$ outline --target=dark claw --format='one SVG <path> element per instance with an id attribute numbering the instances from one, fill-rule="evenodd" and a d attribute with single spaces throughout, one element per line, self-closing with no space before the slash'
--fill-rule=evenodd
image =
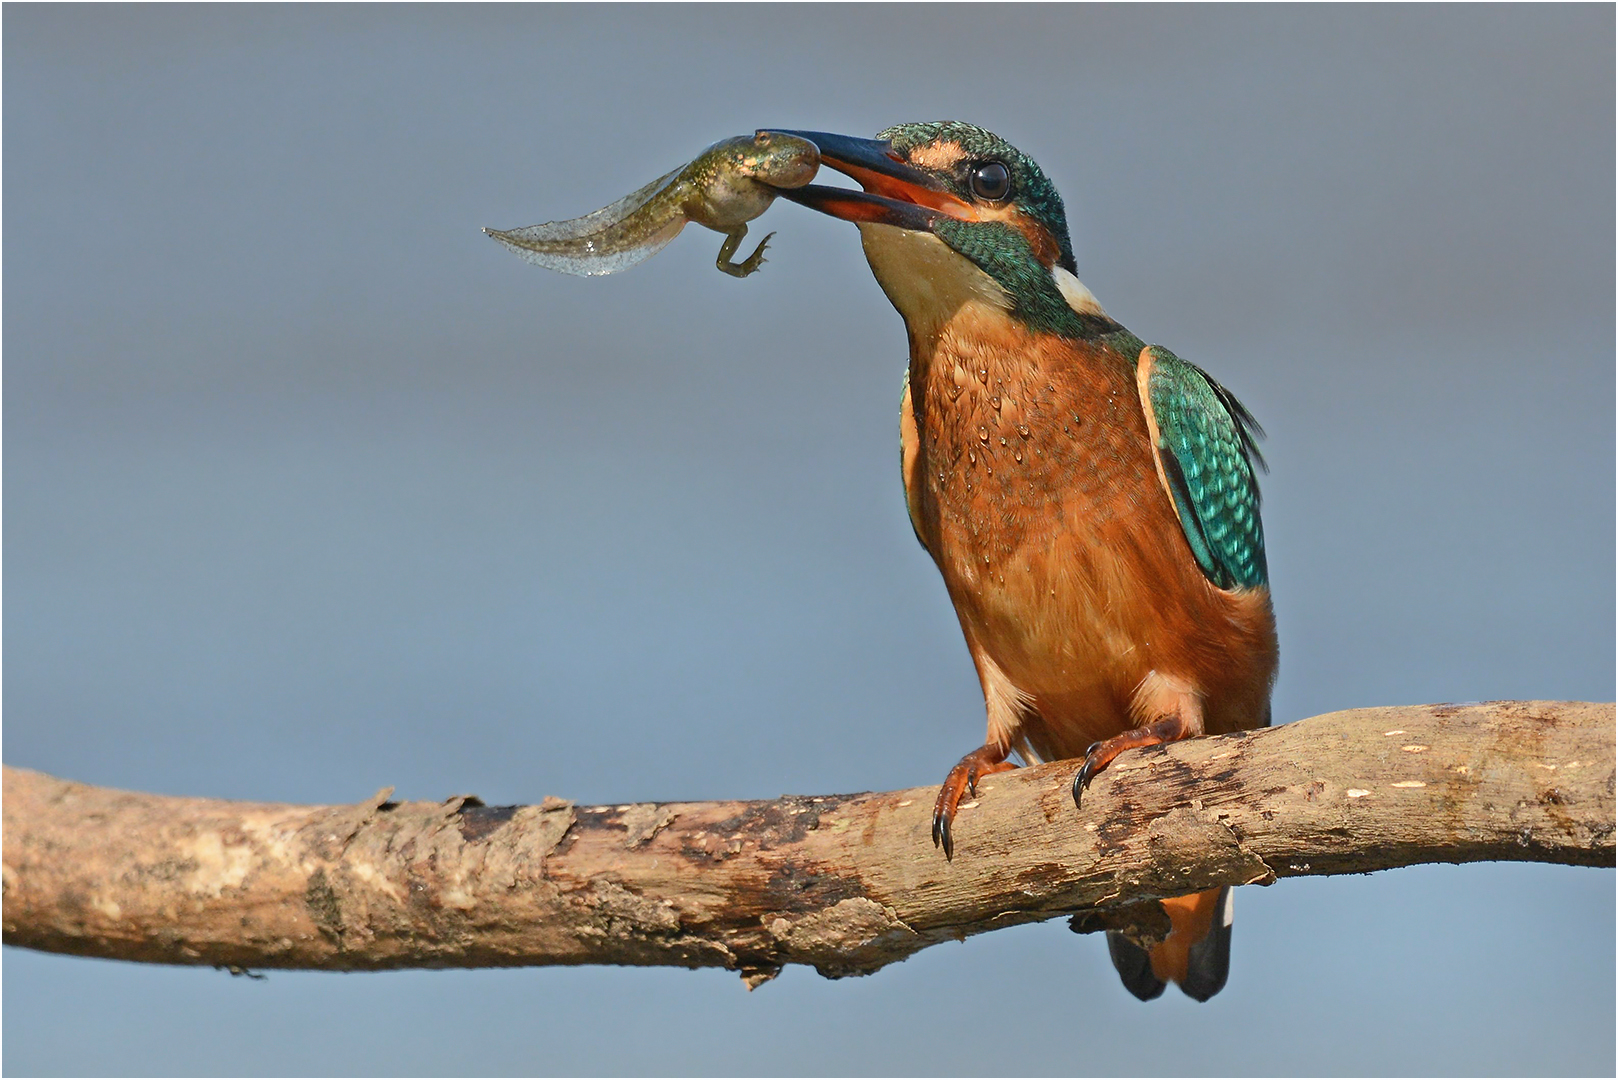
<path id="1" fill-rule="evenodd" d="M 1081 808 L 1081 797 L 1097 770 L 1093 769 L 1094 754 L 1101 747 L 1101 742 L 1094 742 L 1087 748 L 1085 761 L 1076 775 L 1072 787 L 1072 795 L 1076 809 Z"/>
<path id="2" fill-rule="evenodd" d="M 953 853 L 953 843 L 951 833 L 951 823 L 948 817 L 940 817 L 937 822 L 942 845 L 947 861 L 952 861 Z"/>
<path id="3" fill-rule="evenodd" d="M 932 824 L 932 838 L 935 848 L 939 846 L 941 842 L 941 836 L 942 814 L 935 812 Z"/>

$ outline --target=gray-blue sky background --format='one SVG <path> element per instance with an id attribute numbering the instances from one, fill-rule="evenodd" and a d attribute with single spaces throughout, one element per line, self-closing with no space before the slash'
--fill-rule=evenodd
<path id="1" fill-rule="evenodd" d="M 612 201 L 722 137 L 772 125 L 869 134 L 896 121 L 961 118 L 992 128 L 1040 161 L 1066 197 L 1081 277 L 1126 326 L 1210 368 L 1269 429 L 1265 516 L 1282 643 L 1276 721 L 1360 705 L 1508 697 L 1614 697 L 1613 10 L 1609 7 L 366 8 L 11 6 L 4 10 L 5 761 L 88 782 L 161 792 L 312 802 L 352 801 L 390 783 L 407 799 L 475 791 L 491 803 L 767 796 L 932 784 L 983 735 L 982 701 L 943 587 L 904 519 L 895 444 L 904 330 L 865 267 L 854 228 L 781 203 L 759 225 L 780 230 L 763 273 L 739 282 L 710 269 L 720 237 L 693 227 L 650 263 L 607 279 L 576 280 L 525 265 L 477 232 L 576 215 Z M 1614 1067 L 1614 876 L 1602 871 L 1497 864 L 1279 884 L 1240 892 L 1230 987 L 1204 1007 L 1174 993 L 1142 1006 L 1120 988 L 1100 942 L 1050 922 L 936 948 L 870 978 L 831 983 L 799 968 L 750 995 L 731 973 L 617 969 L 271 976 L 263 981 L 5 951 L 4 1067 L 8 1073 L 1610 1073 Z"/>

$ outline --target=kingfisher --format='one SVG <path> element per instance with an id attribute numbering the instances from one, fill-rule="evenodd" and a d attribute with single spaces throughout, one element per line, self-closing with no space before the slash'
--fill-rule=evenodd
<path id="1" fill-rule="evenodd" d="M 932 817 L 934 844 L 952 859 L 957 806 L 982 778 L 1025 762 L 1082 759 L 1071 788 L 1076 805 L 1093 778 L 1124 750 L 1268 725 L 1278 653 L 1255 475 L 1261 431 L 1249 411 L 1207 372 L 1160 346 L 1148 345 L 1112 318 L 1079 279 L 1062 199 L 1039 165 L 999 136 L 965 122 L 896 125 L 872 139 L 794 130 L 820 147 L 822 164 L 853 178 L 864 190 L 814 184 L 781 192 L 784 197 L 858 226 L 873 275 L 905 323 L 910 349 L 900 411 L 901 470 L 910 523 L 944 578 L 980 681 L 987 714 L 987 738 L 949 770 Z M 1160 941 L 1109 930 L 1109 954 L 1126 987 L 1141 1000 L 1156 998 L 1170 981 L 1201 1002 L 1219 992 L 1229 975 L 1231 890 L 1222 888 L 1162 901 L 1171 930 Z"/>

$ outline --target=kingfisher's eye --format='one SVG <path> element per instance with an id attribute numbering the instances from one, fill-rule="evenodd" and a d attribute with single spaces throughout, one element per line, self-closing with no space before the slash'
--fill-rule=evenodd
<path id="1" fill-rule="evenodd" d="M 973 193 L 982 198 L 992 201 L 1001 201 L 1010 194 L 1011 182 L 1008 167 L 999 161 L 991 161 L 977 165 L 971 175 L 970 182 Z"/>

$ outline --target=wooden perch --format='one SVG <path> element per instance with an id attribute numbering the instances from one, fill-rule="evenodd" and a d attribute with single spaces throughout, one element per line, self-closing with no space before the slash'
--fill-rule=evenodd
<path id="1" fill-rule="evenodd" d="M 1075 764 L 1059 763 L 992 776 L 960 811 L 952 864 L 929 841 L 934 789 L 755 801 L 579 807 L 552 797 L 535 806 L 490 807 L 469 796 L 436 803 L 391 803 L 387 790 L 358 805 L 315 807 L 163 797 L 96 788 L 10 767 L 4 771 L 3 940 L 41 950 L 150 962 L 328 970 L 575 964 L 715 966 L 738 970 L 752 987 L 794 962 L 833 977 L 869 973 L 937 942 L 1076 911 L 1075 928 L 1127 927 L 1149 935 L 1155 906 L 1130 903 L 1227 884 L 1269 883 L 1280 877 L 1374 871 L 1418 863 L 1517 860 L 1613 867 L 1616 769 L 1612 704 L 1501 702 L 1351 710 L 1269 729 L 1126 753 L 1096 780 L 1080 813 L 1067 794 Z"/>

